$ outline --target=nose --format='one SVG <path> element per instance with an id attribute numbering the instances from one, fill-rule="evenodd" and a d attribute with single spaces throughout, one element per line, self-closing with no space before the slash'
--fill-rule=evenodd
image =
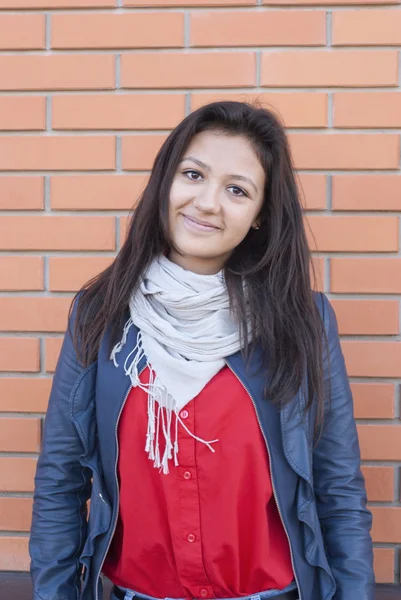
<path id="1" fill-rule="evenodd" d="M 209 186 L 194 197 L 193 204 L 199 211 L 204 212 L 216 214 L 220 211 L 220 204 L 219 191 L 218 186 Z"/>

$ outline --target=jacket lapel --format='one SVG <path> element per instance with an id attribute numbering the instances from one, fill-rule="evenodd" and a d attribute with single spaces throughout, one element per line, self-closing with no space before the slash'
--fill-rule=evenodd
<path id="1" fill-rule="evenodd" d="M 305 404 L 303 393 L 300 389 L 295 397 L 281 410 L 264 398 L 264 378 L 258 368 L 262 360 L 261 351 L 255 350 L 250 367 L 247 368 L 240 351 L 227 358 L 226 362 L 239 379 L 250 394 L 255 406 L 262 432 L 272 450 L 283 451 L 287 461 L 295 472 L 310 483 L 312 479 L 311 463 L 307 432 L 308 417 L 303 417 L 303 411 Z M 281 441 L 275 434 L 274 428 L 281 428 Z"/>
<path id="2" fill-rule="evenodd" d="M 125 401 L 131 388 L 131 381 L 129 376 L 125 374 L 124 365 L 125 361 L 136 345 L 138 330 L 133 324 L 128 333 L 126 342 L 116 357 L 118 364 L 117 368 L 110 358 L 109 335 L 105 335 L 100 348 L 98 360 L 101 366 L 98 370 L 96 385 L 96 406 L 98 433 L 101 451 L 103 450 L 102 461 L 108 481 L 113 481 L 117 457 L 116 450 L 117 429 L 120 415 Z M 146 359 L 140 365 L 140 369 L 144 366 Z M 114 490 L 109 490 L 110 494 L 114 494 Z"/>

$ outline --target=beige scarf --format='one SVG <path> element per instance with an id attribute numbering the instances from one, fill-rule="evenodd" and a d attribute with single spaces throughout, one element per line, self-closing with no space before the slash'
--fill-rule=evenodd
<path id="1" fill-rule="evenodd" d="M 145 449 L 155 466 L 167 474 L 170 459 L 178 466 L 178 422 L 195 438 L 205 444 L 214 452 L 212 444 L 219 440 L 205 441 L 192 434 L 181 420 L 179 413 L 225 365 L 224 358 L 240 350 L 239 327 L 230 314 L 229 298 L 222 271 L 214 275 L 201 275 L 186 270 L 162 256 L 152 263 L 129 302 L 130 318 L 125 325 L 122 340 L 113 349 L 111 358 L 118 367 L 116 356 L 126 342 L 129 329 L 134 323 L 139 329 L 137 343 L 128 356 L 124 365 L 125 372 L 130 378 L 133 386 L 138 386 L 148 393 L 148 426 Z M 149 384 L 142 384 L 139 378 L 138 364 L 145 355 L 150 372 Z M 163 432 L 166 444 L 163 456 L 159 455 L 159 430 Z M 175 429 L 174 444 L 172 438 L 173 425 Z"/>

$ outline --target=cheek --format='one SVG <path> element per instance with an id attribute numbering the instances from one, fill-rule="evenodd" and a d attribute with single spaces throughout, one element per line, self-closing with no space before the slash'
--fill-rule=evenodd
<path id="1" fill-rule="evenodd" d="M 245 238 L 251 227 L 255 219 L 255 215 L 253 210 L 248 210 L 244 207 L 238 207 L 238 210 L 232 209 L 226 213 L 226 227 L 228 235 L 231 237 L 241 241 Z"/>
<path id="2" fill-rule="evenodd" d="M 174 182 L 171 188 L 170 193 L 169 202 L 169 206 L 173 211 L 183 206 L 188 200 L 188 191 L 184 183 L 178 182 Z"/>

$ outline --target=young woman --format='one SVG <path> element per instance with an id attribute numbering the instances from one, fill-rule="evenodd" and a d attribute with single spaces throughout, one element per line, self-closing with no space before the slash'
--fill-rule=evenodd
<path id="1" fill-rule="evenodd" d="M 103 574 L 113 582 L 112 600 L 170 598 L 244 598 L 288 600 L 373 600 L 374 577 L 372 568 L 371 515 L 367 509 L 350 389 L 339 341 L 335 314 L 326 297 L 311 290 L 310 259 L 294 172 L 283 127 L 269 111 L 243 103 L 219 102 L 202 107 L 183 120 L 166 140 L 158 154 L 148 184 L 133 215 L 127 239 L 113 264 L 81 290 L 76 298 L 55 375 L 45 426 L 43 448 L 37 468 L 30 549 L 35 600 L 101 600 Z"/>

